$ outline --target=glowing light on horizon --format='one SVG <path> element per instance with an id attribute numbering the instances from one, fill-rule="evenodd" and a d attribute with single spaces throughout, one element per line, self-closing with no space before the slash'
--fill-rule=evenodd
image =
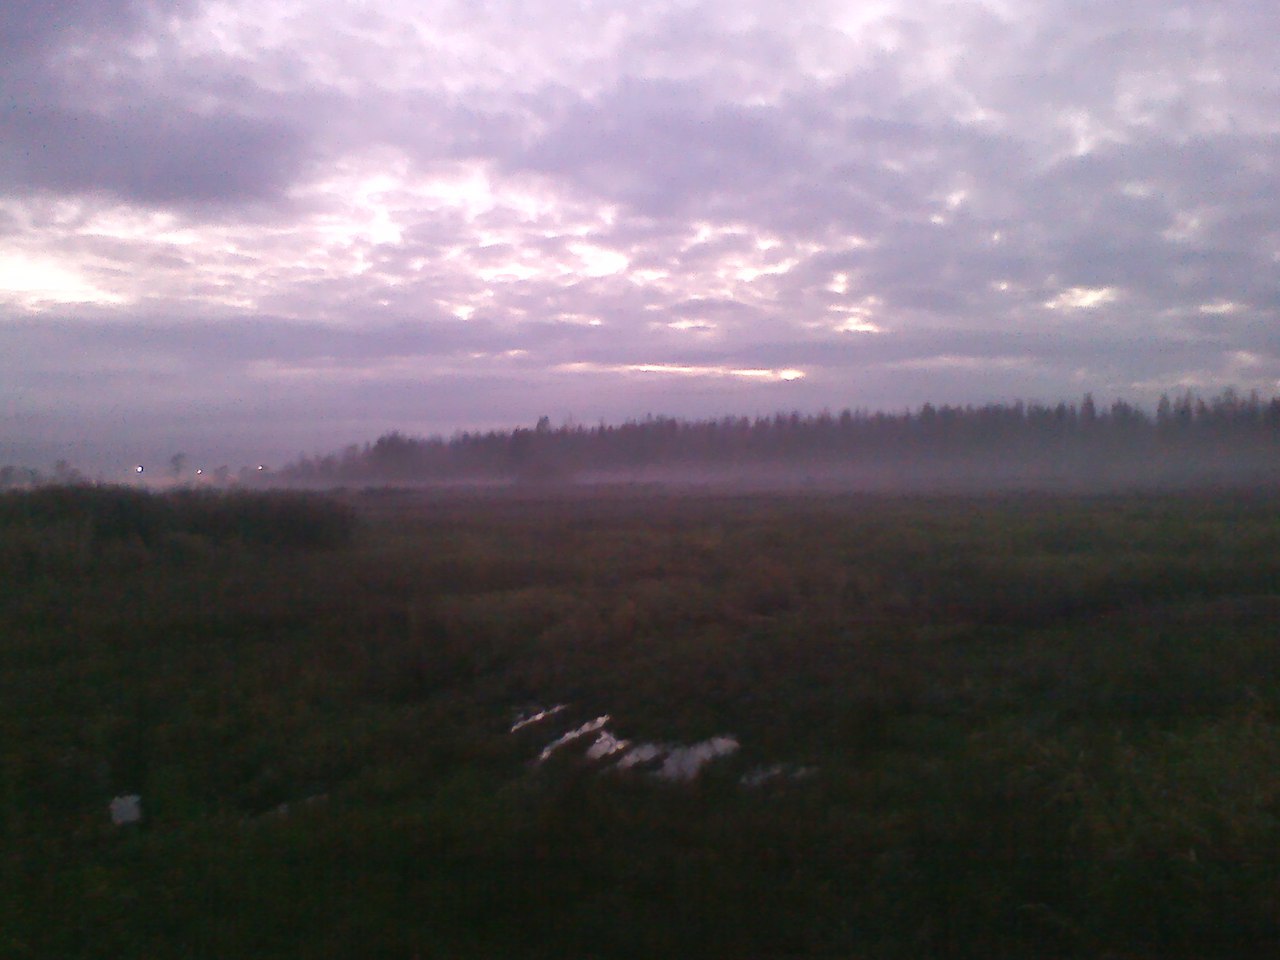
<path id="1" fill-rule="evenodd" d="M 1231 366 L 1237 368 L 1251 368 L 1261 366 L 1264 362 L 1264 358 L 1258 354 L 1250 351 L 1239 350 L 1231 352 L 1227 357 Z"/>
<path id="2" fill-rule="evenodd" d="M 1116 290 L 1112 287 L 1095 288 L 1077 287 L 1072 287 L 1063 291 L 1053 298 L 1044 302 L 1043 306 L 1053 310 L 1066 309 L 1091 309 L 1116 299 Z"/>
<path id="3" fill-rule="evenodd" d="M 880 333 L 884 330 L 874 319 L 877 309 L 884 304 L 880 297 L 869 295 L 854 303 L 828 306 L 828 312 L 844 316 L 834 329 L 839 332 L 850 333 Z"/>
<path id="4" fill-rule="evenodd" d="M 725 366 L 669 364 L 665 363 L 601 364 L 590 362 L 576 362 L 557 365 L 556 370 L 573 373 L 610 373 L 667 375 L 685 377 L 738 378 L 763 381 L 790 382 L 804 379 L 807 375 L 805 371 L 797 368 L 736 368 Z"/>
<path id="5" fill-rule="evenodd" d="M 835 329 L 839 332 L 848 333 L 866 333 L 875 334 L 882 333 L 883 329 L 876 324 L 870 321 L 856 317 L 850 317 L 837 325 Z"/>
<path id="6" fill-rule="evenodd" d="M 999 369 L 1006 370 L 1030 368 L 1036 365 L 1035 358 L 1009 355 L 986 357 L 945 354 L 935 356 L 915 358 L 887 363 L 882 366 L 891 369 L 924 370 L 960 370 L 979 371 L 989 369 Z"/>
<path id="7" fill-rule="evenodd" d="M 99 288 L 80 273 L 50 259 L 29 257 L 24 254 L 8 254 L 0 258 L 0 298 L 10 295 L 24 306 L 33 309 L 43 304 L 58 303 L 92 303 L 118 305 L 128 302 L 126 298 Z"/>
<path id="8" fill-rule="evenodd" d="M 1201 304 L 1198 307 L 1198 311 L 1203 314 L 1212 315 L 1224 315 L 1233 314 L 1239 312 L 1243 309 L 1243 305 L 1232 301 L 1216 301 L 1216 302 Z"/>

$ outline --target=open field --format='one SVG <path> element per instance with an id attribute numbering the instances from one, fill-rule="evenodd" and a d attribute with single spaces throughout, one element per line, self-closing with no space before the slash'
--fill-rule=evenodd
<path id="1" fill-rule="evenodd" d="M 390 491 L 342 494 L 334 503 L 279 495 L 170 498 L 86 490 L 0 496 L 0 957 L 867 957 L 1229 957 L 1266 955 L 1280 947 L 1280 495 L 1270 493 L 1080 496 L 748 496 L 641 493 L 474 495 Z M 535 761 L 558 735 L 606 714 L 610 733 L 637 743 L 695 745 L 720 736 L 737 744 L 686 780 L 584 754 L 598 730 Z M 143 820 L 114 827 L 109 801 L 139 794 Z M 512 732 L 516 720 L 563 703 L 566 709 Z"/>

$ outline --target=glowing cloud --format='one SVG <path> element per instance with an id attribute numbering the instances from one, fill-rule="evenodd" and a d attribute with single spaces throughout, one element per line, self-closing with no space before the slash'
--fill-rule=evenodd
<path id="1" fill-rule="evenodd" d="M 127 298 L 100 288 L 79 272 L 44 257 L 31 257 L 18 253 L 0 254 L 0 299 L 6 299 L 30 310 L 38 310 L 59 304 L 97 304 L 120 305 L 128 302 Z"/>
<path id="2" fill-rule="evenodd" d="M 1115 300 L 1117 295 L 1115 289 L 1110 287 L 1096 288 L 1073 287 L 1063 291 L 1053 298 L 1044 302 L 1043 306 L 1055 310 L 1064 310 L 1091 309 Z"/>
<path id="3" fill-rule="evenodd" d="M 738 378 L 761 381 L 789 382 L 803 379 L 807 376 L 803 370 L 792 368 L 775 369 L 757 368 L 736 368 L 725 366 L 699 365 L 685 365 L 661 363 L 617 364 L 601 364 L 589 362 L 575 362 L 558 365 L 557 370 L 573 373 L 608 373 L 668 375 L 682 377 Z"/>

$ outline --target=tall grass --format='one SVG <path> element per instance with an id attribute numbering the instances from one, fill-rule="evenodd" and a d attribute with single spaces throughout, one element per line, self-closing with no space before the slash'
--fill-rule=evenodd
<path id="1" fill-rule="evenodd" d="M 185 490 L 160 495 L 119 486 L 86 485 L 52 486 L 0 493 L 0 576 L 20 581 L 40 573 L 78 571 L 96 562 L 114 562 L 131 551 L 133 555 L 229 544 L 290 549 L 335 549 L 351 542 L 357 518 L 350 507 L 328 498 L 299 492 L 213 492 Z"/>
<path id="2" fill-rule="evenodd" d="M 1280 657 L 1280 503 L 1270 497 L 679 498 L 433 497 L 404 493 L 328 501 L 79 490 L 0 500 L 0 538 L 55 533 L 68 544 L 0 589 L 0 955 L 77 957 L 260 956 L 485 956 L 1224 957 L 1271 954 L 1280 944 Z M 620 736 L 686 742 L 733 732 L 743 748 L 688 785 L 610 774 L 570 756 L 533 770 L 528 763 L 552 732 L 507 733 L 514 710 L 565 701 L 587 716 L 608 712 Z M 809 766 L 814 775 L 744 788 L 741 774 L 773 762 Z M 106 806 L 123 793 L 142 795 L 143 823 L 115 829 Z"/>

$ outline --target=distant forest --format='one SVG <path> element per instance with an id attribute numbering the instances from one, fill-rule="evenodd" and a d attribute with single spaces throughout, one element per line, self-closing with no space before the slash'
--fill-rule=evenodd
<path id="1" fill-rule="evenodd" d="M 450 438 L 415 438 L 391 431 L 370 443 L 325 456 L 301 457 L 275 474 L 274 481 L 301 484 L 500 482 L 537 485 L 576 482 L 739 482 L 764 485 L 825 484 L 902 487 L 1018 485 L 1063 486 L 1139 483 L 1180 485 L 1215 483 L 1272 483 L 1280 478 L 1280 400 L 1228 390 L 1208 400 L 1189 392 L 1161 398 L 1153 414 L 1122 400 L 1101 406 L 1088 394 L 1077 404 L 922 405 L 918 410 L 890 413 L 863 410 L 695 420 L 653 416 L 616 425 L 553 425 L 545 415 L 531 428 L 460 433 Z"/>

